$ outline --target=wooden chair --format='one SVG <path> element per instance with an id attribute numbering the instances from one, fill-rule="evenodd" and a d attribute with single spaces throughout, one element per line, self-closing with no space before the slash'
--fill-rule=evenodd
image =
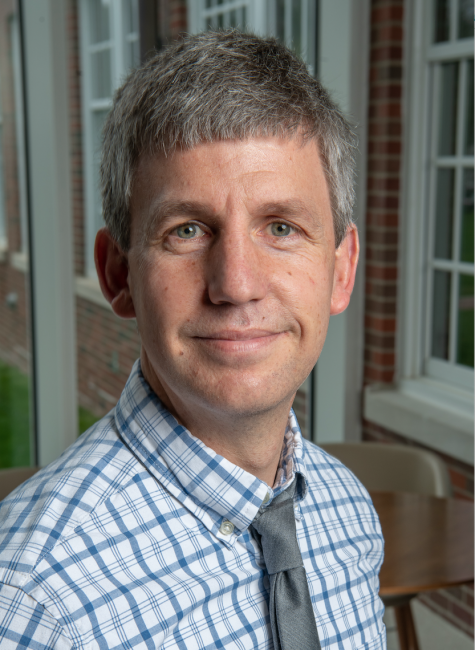
<path id="1" fill-rule="evenodd" d="M 450 497 L 452 493 L 447 467 L 435 453 L 411 446 L 367 442 L 369 443 L 333 443 L 320 445 L 323 449 L 342 462 L 351 470 L 369 491 L 406 492 L 439 497 Z M 386 607 L 394 607 L 401 650 L 418 650 L 418 643 L 410 603 L 417 593 L 408 593 L 403 595 L 382 597 Z"/>
<path id="2" fill-rule="evenodd" d="M 7 495 L 29 478 L 35 474 L 40 468 L 38 467 L 23 467 L 17 468 L 0 469 L 0 501 L 4 499 Z"/>

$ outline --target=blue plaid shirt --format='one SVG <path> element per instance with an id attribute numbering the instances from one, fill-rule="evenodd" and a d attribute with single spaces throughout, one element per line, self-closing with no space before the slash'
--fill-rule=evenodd
<path id="1" fill-rule="evenodd" d="M 290 414 L 276 483 L 273 488 L 212 451 L 177 423 L 146 384 L 137 361 L 116 408 L 82 436 L 60 458 L 33 477 L 0 504 L 0 648 L 77 649 L 267 649 L 273 648 L 268 609 L 268 578 L 261 552 L 248 528 L 266 498 L 268 503 L 293 480 L 297 480 L 295 511 L 298 541 L 304 561 L 322 649 L 380 650 L 386 647 L 382 604 L 378 596 L 378 573 L 383 559 L 383 540 L 378 519 L 366 490 L 344 465 L 302 438 L 294 415 Z"/>

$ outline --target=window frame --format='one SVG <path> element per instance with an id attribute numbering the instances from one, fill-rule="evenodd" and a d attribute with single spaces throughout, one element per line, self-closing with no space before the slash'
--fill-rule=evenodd
<path id="1" fill-rule="evenodd" d="M 447 61 L 459 61 L 473 56 L 473 39 L 469 38 L 453 42 L 430 44 L 433 25 L 433 3 L 429 0 L 419 3 L 414 3 L 411 23 L 413 28 L 406 58 L 408 98 L 406 109 L 408 127 L 405 138 L 405 188 L 402 214 L 406 216 L 401 225 L 401 322 L 398 344 L 399 354 L 399 379 L 403 386 L 414 380 L 433 380 L 454 390 L 469 394 L 473 391 L 473 370 L 454 363 L 436 359 L 429 356 L 432 298 L 431 269 L 444 266 L 439 262 L 434 264 L 432 260 L 433 240 L 435 229 L 433 213 L 435 174 L 438 164 L 433 159 L 434 132 L 438 127 L 430 104 L 434 91 L 431 78 L 439 74 L 430 66 Z M 450 266 L 463 268 L 471 265 L 461 262 L 451 261 Z M 454 191 L 460 192 L 458 185 Z M 452 294 L 452 302 L 457 297 Z M 457 195 L 457 206 L 460 199 Z"/>
<path id="2" fill-rule="evenodd" d="M 139 42 L 139 31 L 125 33 L 125 22 L 126 0 L 115 0 L 109 3 L 110 10 L 109 21 L 109 40 L 101 42 L 101 46 L 107 44 L 111 54 L 111 93 L 110 97 L 98 99 L 92 99 L 92 79 L 91 52 L 98 49 L 96 44 L 89 44 L 89 13 L 91 0 L 80 0 L 79 6 L 80 14 L 80 39 L 82 111 L 83 137 L 83 164 L 85 219 L 84 227 L 85 233 L 85 247 L 84 256 L 86 277 L 96 278 L 96 273 L 94 261 L 94 245 L 98 222 L 98 207 L 97 200 L 99 187 L 98 164 L 99 151 L 95 150 L 94 140 L 93 117 L 94 112 L 98 113 L 111 110 L 113 94 L 120 85 L 130 69 L 127 63 L 126 48 L 133 40 Z M 138 28 L 138 0 L 131 0 L 135 6 Z M 132 33 L 135 37 L 131 38 Z"/>

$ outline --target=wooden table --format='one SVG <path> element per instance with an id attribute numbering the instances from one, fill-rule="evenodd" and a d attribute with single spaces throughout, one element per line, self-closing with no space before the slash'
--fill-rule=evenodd
<path id="1" fill-rule="evenodd" d="M 415 494 L 380 492 L 371 492 L 371 496 L 380 520 L 385 541 L 385 556 L 380 575 L 380 595 L 388 605 L 394 604 L 401 648 L 417 650 L 418 646 L 409 603 L 410 597 L 420 592 L 458 585 L 472 581 L 474 577 L 474 506 L 470 501 L 440 498 Z"/>

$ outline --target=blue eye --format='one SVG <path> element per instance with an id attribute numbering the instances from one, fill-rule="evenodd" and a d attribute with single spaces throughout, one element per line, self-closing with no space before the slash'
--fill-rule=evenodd
<path id="1" fill-rule="evenodd" d="M 176 229 L 176 233 L 179 238 L 186 239 L 192 239 L 198 236 L 202 236 L 204 234 L 202 230 L 197 225 L 193 224 L 186 224 L 181 226 Z"/>
<path id="2" fill-rule="evenodd" d="M 283 223 L 275 222 L 271 224 L 271 232 L 273 236 L 280 237 L 284 237 L 290 234 L 291 234 L 292 229 L 290 225 Z"/>

